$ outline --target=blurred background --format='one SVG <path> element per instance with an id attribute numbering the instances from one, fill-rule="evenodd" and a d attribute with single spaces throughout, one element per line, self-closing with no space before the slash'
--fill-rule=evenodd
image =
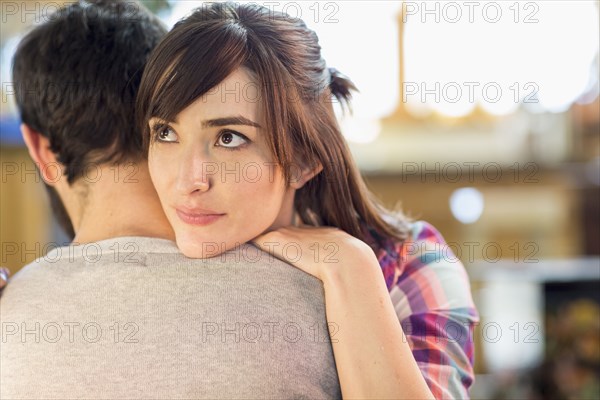
<path id="1" fill-rule="evenodd" d="M 318 33 L 326 61 L 353 80 L 361 92 L 355 96 L 352 116 L 338 112 L 345 136 L 370 188 L 390 207 L 400 206 L 409 216 L 429 221 L 441 232 L 453 252 L 466 266 L 482 321 L 475 331 L 477 380 L 471 392 L 474 399 L 600 399 L 600 176 L 599 5 L 597 1 L 500 1 L 310 2 L 263 2 L 265 6 L 301 18 Z M 50 214 L 45 192 L 21 139 L 10 76 L 11 58 L 17 43 L 30 27 L 47 20 L 55 9 L 68 1 L 12 2 L 1 2 L 1 128 L 0 264 L 9 267 L 12 273 L 66 240 Z M 200 4 L 196 1 L 143 1 L 169 25 L 173 24 Z"/>

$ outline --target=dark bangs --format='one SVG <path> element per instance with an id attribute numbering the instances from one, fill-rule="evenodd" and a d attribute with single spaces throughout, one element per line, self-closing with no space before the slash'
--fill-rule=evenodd
<path id="1" fill-rule="evenodd" d="M 247 32 L 237 21 L 227 20 L 225 21 L 199 21 L 193 24 L 179 22 L 158 46 L 152 54 L 145 70 L 137 100 L 136 115 L 143 137 L 144 146 L 147 151 L 150 141 L 150 134 L 148 124 L 149 119 L 154 117 L 172 122 L 180 112 L 221 82 L 247 61 Z"/>
<path id="2" fill-rule="evenodd" d="M 144 149 L 148 150 L 151 137 L 147 121 L 154 116 L 170 122 L 185 108 L 219 84 L 238 68 L 244 67 L 253 73 L 259 87 L 259 103 L 263 110 L 266 139 L 276 163 L 282 167 L 286 186 L 290 184 L 294 162 L 300 160 L 302 164 L 315 164 L 316 158 L 309 132 L 316 130 L 312 116 L 321 113 L 316 109 L 308 111 L 307 104 L 315 104 L 319 109 L 317 98 L 328 93 L 322 83 L 326 64 L 320 57 L 316 35 L 306 27 L 301 20 L 293 20 L 284 15 L 255 4 L 243 5 L 228 3 L 211 3 L 200 8 L 178 23 L 153 52 L 146 68 L 137 102 L 137 115 L 143 137 Z M 316 65 L 304 67 L 298 63 L 308 54 L 316 57 Z M 313 74 L 317 76 L 316 85 L 312 78 Z"/>

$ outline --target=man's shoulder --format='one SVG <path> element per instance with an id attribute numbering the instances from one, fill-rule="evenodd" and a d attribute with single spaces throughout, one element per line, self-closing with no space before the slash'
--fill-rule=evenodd
<path id="1" fill-rule="evenodd" d="M 135 264 L 146 263 L 146 259 L 149 253 L 159 257 L 172 255 L 169 260 L 173 262 L 179 257 L 183 257 L 178 251 L 175 243 L 165 239 L 142 237 L 120 237 L 82 244 L 78 243 L 71 243 L 67 245 L 60 245 L 56 243 L 49 243 L 44 246 L 44 254 L 21 268 L 11 277 L 2 294 L 2 300 L 4 304 L 9 301 L 16 295 L 20 301 L 24 296 L 43 293 L 53 286 L 61 285 L 65 279 L 73 278 L 84 275 L 84 271 L 98 270 L 111 266 L 118 267 L 110 272 L 116 274 L 119 270 L 118 266 L 130 266 Z"/>
<path id="2" fill-rule="evenodd" d="M 287 263 L 278 259 L 249 243 L 241 244 L 212 258 L 196 259 L 186 257 L 178 249 L 175 242 L 165 239 L 142 237 L 119 237 L 84 244 L 72 243 L 66 246 L 56 246 L 48 250 L 45 255 L 24 266 L 12 276 L 2 296 L 8 297 L 17 292 L 24 296 L 28 293 L 41 293 L 57 289 L 83 285 L 97 281 L 104 282 L 108 279 L 114 280 L 143 280 L 149 276 L 160 275 L 170 279 L 191 278 L 229 280 L 243 278 L 244 285 L 259 286 L 268 280 L 282 286 L 297 285 L 313 287 L 315 278 Z"/>
<path id="3" fill-rule="evenodd" d="M 131 262 L 135 260 L 140 261 L 138 256 L 150 254 L 165 255 L 169 254 L 182 256 L 174 242 L 166 239 L 130 236 L 132 237 L 120 237 L 105 239 L 96 242 L 82 243 L 73 242 L 68 244 L 62 245 L 50 242 L 44 246 L 45 254 L 21 268 L 11 279 L 10 283 L 41 274 L 63 272 L 70 268 L 78 268 L 86 265 L 97 264 Z"/>

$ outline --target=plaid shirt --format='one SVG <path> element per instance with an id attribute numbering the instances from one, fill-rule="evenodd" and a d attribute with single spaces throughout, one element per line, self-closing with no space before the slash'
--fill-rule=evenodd
<path id="1" fill-rule="evenodd" d="M 412 237 L 402 244 L 391 240 L 377 254 L 393 304 L 414 357 L 429 387 L 436 399 L 469 399 L 468 389 L 474 381 L 474 352 L 473 331 L 479 317 L 471 296 L 469 279 L 462 263 L 453 253 L 435 227 L 425 221 L 412 222 Z M 373 230 L 369 230 L 372 236 L 377 235 Z"/>

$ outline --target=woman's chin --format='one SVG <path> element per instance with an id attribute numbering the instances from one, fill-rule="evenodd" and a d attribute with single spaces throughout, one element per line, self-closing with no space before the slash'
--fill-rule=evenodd
<path id="1" fill-rule="evenodd" d="M 199 259 L 210 258 L 218 256 L 226 251 L 225 246 L 220 246 L 213 242 L 199 242 L 201 241 L 192 242 L 188 240 L 177 240 L 176 243 L 180 250 L 186 257 L 191 258 L 197 258 Z"/>
<path id="2" fill-rule="evenodd" d="M 202 241 L 201 239 L 177 238 L 176 243 L 182 254 L 189 258 L 193 258 L 204 259 L 216 257 L 240 245 L 240 242 L 232 243 L 221 242 L 219 243 L 212 241 Z"/>

